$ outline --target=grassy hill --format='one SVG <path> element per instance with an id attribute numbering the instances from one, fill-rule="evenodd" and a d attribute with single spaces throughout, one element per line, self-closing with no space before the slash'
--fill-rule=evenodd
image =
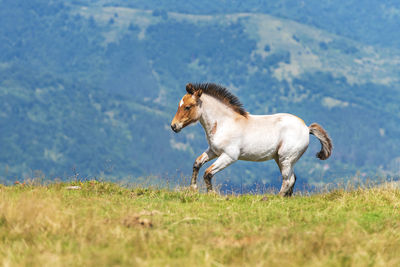
<path id="1" fill-rule="evenodd" d="M 172 190 L 138 187 L 128 188 L 109 183 L 88 180 L 87 182 L 55 183 L 49 185 L 19 184 L 12 186 L 0 186 L 0 264 L 7 266 L 41 266 L 45 265 L 60 266 L 103 266 L 118 265 L 163 266 L 167 265 L 180 266 L 194 265 L 199 266 L 266 266 L 396 266 L 400 264 L 398 249 L 400 245 L 400 191 L 391 186 L 366 189 L 337 190 L 313 195 L 298 195 L 292 198 L 282 198 L 275 195 L 233 195 L 201 194 L 182 189 Z M 68 186 L 80 186 L 79 190 L 68 190 Z"/>

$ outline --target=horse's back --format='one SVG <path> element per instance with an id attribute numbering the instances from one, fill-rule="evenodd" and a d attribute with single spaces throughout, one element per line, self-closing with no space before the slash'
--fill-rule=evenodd
<path id="1" fill-rule="evenodd" d="M 299 131 L 301 135 L 305 133 L 308 135 L 309 131 L 304 121 L 300 118 L 294 115 L 286 113 L 276 113 L 278 114 L 266 115 L 249 115 L 248 121 L 249 119 L 248 125 L 251 130 L 257 128 L 262 130 L 265 130 L 261 128 L 265 128 L 269 132 L 273 132 L 282 133 L 283 131 L 287 131 L 292 133 L 295 131 Z"/>

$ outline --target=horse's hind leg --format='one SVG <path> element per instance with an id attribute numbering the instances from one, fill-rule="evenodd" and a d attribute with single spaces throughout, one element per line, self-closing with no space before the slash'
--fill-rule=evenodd
<path id="1" fill-rule="evenodd" d="M 280 169 L 282 176 L 282 185 L 280 190 L 279 195 L 287 197 L 292 196 L 293 192 L 294 185 L 296 181 L 296 177 L 294 173 L 294 163 L 284 160 L 275 159 Z"/>
<path id="2" fill-rule="evenodd" d="M 191 182 L 191 187 L 195 189 L 197 189 L 197 179 L 199 171 L 200 168 L 207 162 L 215 158 L 216 156 L 209 148 L 197 158 L 193 165 L 193 170 Z"/>
<path id="3" fill-rule="evenodd" d="M 293 174 L 290 180 L 290 184 L 291 186 L 288 193 L 288 196 L 292 196 L 295 183 L 297 178 L 296 177 L 295 173 L 293 171 Z M 294 181 L 293 179 L 294 177 Z"/>

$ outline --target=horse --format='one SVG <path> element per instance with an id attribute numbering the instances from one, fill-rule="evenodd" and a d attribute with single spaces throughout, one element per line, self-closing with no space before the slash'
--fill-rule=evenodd
<path id="1" fill-rule="evenodd" d="M 228 91 L 225 87 L 212 83 L 187 83 L 186 88 L 186 93 L 179 102 L 178 110 L 171 123 L 172 130 L 176 133 L 180 132 L 183 128 L 198 121 L 204 129 L 209 146 L 195 161 L 193 165 L 193 171 L 190 185 L 193 189 L 197 189 L 197 179 L 200 168 L 207 162 L 217 158 L 213 164 L 205 170 L 204 176 L 207 192 L 213 191 L 211 180 L 215 174 L 238 160 L 260 162 L 274 159 L 278 166 L 282 176 L 282 184 L 279 195 L 287 197 L 292 196 L 296 178 L 294 171 L 294 165 L 308 148 L 310 134 L 318 138 L 321 144 L 321 149 L 316 155 L 321 161 L 329 158 L 332 152 L 332 142 L 327 132 L 318 123 L 312 123 L 309 127 L 297 116 L 285 113 L 280 113 L 269 115 L 252 115 L 247 112 L 237 97 Z"/>

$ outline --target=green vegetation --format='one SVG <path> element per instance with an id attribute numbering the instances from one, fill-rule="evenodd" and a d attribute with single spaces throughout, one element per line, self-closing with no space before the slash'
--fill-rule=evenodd
<path id="1" fill-rule="evenodd" d="M 239 196 L 197 193 L 183 189 L 173 191 L 153 188 L 129 188 L 110 183 L 87 181 L 88 182 L 58 183 L 47 185 L 18 184 L 14 186 L 0 186 L 0 264 L 7 266 L 108 266 L 112 265 L 127 266 L 137 265 L 144 266 L 219 266 L 223 265 L 240 266 L 398 266 L 400 262 L 398 251 L 400 244 L 400 190 L 389 187 L 364 189 L 340 190 L 307 196 L 299 195 L 292 198 L 283 198 L 273 195 L 243 195 Z M 80 186 L 78 190 L 68 190 L 67 186 Z"/>
<path id="2" fill-rule="evenodd" d="M 301 23 L 317 27 L 339 35 L 344 36 L 370 44 L 375 45 L 400 47 L 400 39 L 395 34 L 400 25 L 398 19 L 399 15 L 400 5 L 396 0 L 387 0 L 383 3 L 378 0 L 366 0 L 362 4 L 355 0 L 348 0 L 345 4 L 336 2 L 324 2 L 317 0 L 309 0 L 302 2 L 295 0 L 248 0 L 244 2 L 240 0 L 231 0 L 228 5 L 223 1 L 204 0 L 201 4 L 193 1 L 177 0 L 172 0 L 167 2 L 159 0 L 140 0 L 133 3 L 127 2 L 123 0 L 108 0 L 103 2 L 105 6 L 123 6 L 141 9 L 156 9 L 159 13 L 168 11 L 195 14 L 227 14 L 244 12 L 253 13 L 264 13 L 273 15 L 278 17 L 290 19 Z"/>

